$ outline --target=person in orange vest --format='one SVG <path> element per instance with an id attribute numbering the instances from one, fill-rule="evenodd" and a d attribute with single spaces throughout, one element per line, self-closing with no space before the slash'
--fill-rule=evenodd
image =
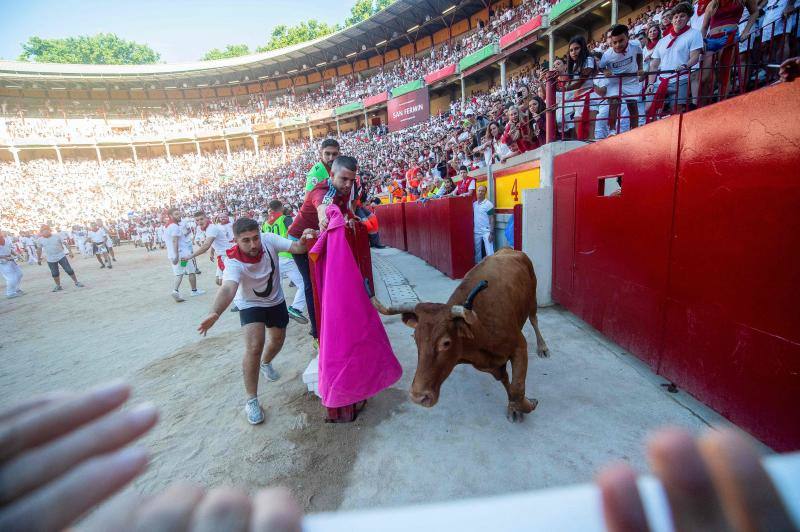
<path id="1" fill-rule="evenodd" d="M 411 168 L 406 172 L 407 192 L 408 194 L 407 201 L 412 202 L 419 200 L 419 189 L 420 181 L 419 176 L 420 170 L 417 163 L 413 163 Z"/>

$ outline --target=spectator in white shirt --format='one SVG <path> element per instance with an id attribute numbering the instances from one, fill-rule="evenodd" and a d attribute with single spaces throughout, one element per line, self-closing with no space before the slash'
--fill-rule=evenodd
<path id="1" fill-rule="evenodd" d="M 650 114 L 659 113 L 664 102 L 668 104 L 677 92 L 677 108 L 674 112 L 680 112 L 682 108 L 688 110 L 688 102 L 687 97 L 689 81 L 689 71 L 700 59 L 703 48 L 703 39 L 701 33 L 687 25 L 693 12 L 692 7 L 686 2 L 676 5 L 671 11 L 673 29 L 671 34 L 664 37 L 660 40 L 652 55 L 651 64 L 651 90 L 657 94 Z M 659 75 L 655 74 L 659 70 L 664 72 Z M 656 78 L 658 78 L 658 86 L 656 87 Z"/>
<path id="2" fill-rule="evenodd" d="M 482 185 L 477 188 L 477 199 L 473 203 L 474 241 L 474 259 L 476 264 L 486 256 L 494 254 L 494 205 L 486 198 L 487 188 Z"/>
<path id="3" fill-rule="evenodd" d="M 609 101 L 609 125 L 612 135 L 616 130 L 621 98 L 625 100 L 631 121 L 631 128 L 638 126 L 638 103 L 641 97 L 641 85 L 640 80 L 644 78 L 642 49 L 638 41 L 629 39 L 629 31 L 627 26 L 623 24 L 617 24 L 610 29 L 610 48 L 605 51 L 599 63 L 599 69 L 605 69 L 608 76 L 616 76 L 620 79 L 613 79 L 607 88 L 607 97 Z"/>

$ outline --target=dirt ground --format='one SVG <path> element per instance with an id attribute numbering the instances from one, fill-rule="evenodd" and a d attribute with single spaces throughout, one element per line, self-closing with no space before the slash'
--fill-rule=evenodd
<path id="1" fill-rule="evenodd" d="M 201 259 L 199 285 L 208 293 L 177 305 L 170 297 L 172 273 L 164 251 L 150 253 L 124 245 L 112 270 L 101 270 L 94 258 L 72 260 L 78 276 L 88 287 L 79 290 L 66 281 L 64 292 L 51 293 L 52 283 L 46 266 L 23 266 L 23 298 L 0 301 L 0 404 L 8 405 L 38 393 L 57 389 L 78 390 L 121 377 L 134 385 L 134 404 L 150 400 L 161 410 L 161 421 L 143 441 L 151 452 L 151 466 L 121 497 L 157 492 L 173 481 L 188 480 L 208 486 L 237 485 L 250 490 L 277 484 L 290 487 L 306 511 L 356 510 L 488 496 L 591 481 L 599 468 L 613 460 L 627 460 L 642 473 L 648 469 L 642 441 L 655 428 L 666 425 L 682 426 L 695 433 L 725 421 L 683 392 L 670 393 L 648 367 L 559 306 L 539 310 L 539 322 L 553 356 L 547 359 L 530 358 L 527 380 L 529 395 L 540 400 L 538 409 L 519 425 L 505 420 L 506 394 L 494 379 L 467 366 L 458 366 L 443 387 L 439 403 L 429 410 L 410 403 L 406 396 L 416 365 L 416 348 L 409 330 L 396 315 L 382 319 L 404 373 L 400 381 L 371 400 L 355 424 L 324 424 L 319 399 L 308 395 L 300 376 L 314 354 L 307 327 L 290 322 L 286 345 L 273 364 L 282 376 L 276 383 L 260 382 L 259 391 L 267 422 L 254 428 L 246 422 L 241 367 L 243 343 L 237 314 L 227 312 L 204 339 L 195 330 L 210 308 L 215 291 L 213 263 Z M 444 302 L 457 284 L 410 254 L 388 249 L 373 253 L 377 292 L 380 298 L 409 297 Z M 535 344 L 531 327 L 523 330 L 531 346 Z M 289 298 L 295 293 L 283 283 Z"/>
<path id="2" fill-rule="evenodd" d="M 340 504 L 347 475 L 358 452 L 363 433 L 386 418 L 405 400 L 404 393 L 394 389 L 370 402 L 370 407 L 353 425 L 322 424 L 322 408 L 317 397 L 308 395 L 300 377 L 314 353 L 306 326 L 290 322 L 286 345 L 273 364 L 282 375 L 278 383 L 259 382 L 259 395 L 266 414 L 266 423 L 255 427 L 248 425 L 243 412 L 244 396 L 240 364 L 244 345 L 237 314 L 227 313 L 204 339 L 195 332 L 201 318 L 209 311 L 215 292 L 213 264 L 202 259 L 198 285 L 208 293 L 177 305 L 170 297 L 171 270 L 163 251 L 151 253 L 125 246 L 118 248 L 113 270 L 101 270 L 96 260 L 77 257 L 70 262 L 86 288 L 75 288 L 65 277 L 63 293 L 51 293 L 52 283 L 46 266 L 23 266 L 23 298 L 0 301 L 0 403 L 7 406 L 36 393 L 57 389 L 80 390 L 111 379 L 122 378 L 134 384 L 134 402 L 152 401 L 161 411 L 161 420 L 144 442 L 151 451 L 151 466 L 132 488 L 142 493 L 155 493 L 176 479 L 186 479 L 209 486 L 224 484 L 257 487 L 279 484 L 290 487 L 307 510 L 333 510 Z M 183 295 L 188 295 L 188 280 L 184 280 Z M 283 284 L 290 297 L 294 290 Z"/>

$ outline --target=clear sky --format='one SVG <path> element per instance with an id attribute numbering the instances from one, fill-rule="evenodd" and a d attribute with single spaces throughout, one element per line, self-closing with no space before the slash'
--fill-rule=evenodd
<path id="1" fill-rule="evenodd" d="M 211 48 L 222 48 L 228 44 L 246 43 L 252 50 L 266 42 L 273 28 L 281 23 L 289 25 L 312 18 L 331 24 L 343 21 L 347 16 L 354 0 L 71 0 L 0 0 L 0 58 L 15 61 L 21 52 L 21 44 L 34 34 L 43 38 L 52 38 L 94 34 L 101 32 L 115 33 L 122 38 L 149 45 L 167 62 L 197 61 Z"/>

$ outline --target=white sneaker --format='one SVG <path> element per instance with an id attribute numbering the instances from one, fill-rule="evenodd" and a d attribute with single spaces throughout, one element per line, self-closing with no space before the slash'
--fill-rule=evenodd
<path id="1" fill-rule="evenodd" d="M 195 290 L 191 291 L 191 297 L 194 297 L 205 294 L 206 292 L 207 291 L 200 289 Z"/>
<path id="2" fill-rule="evenodd" d="M 261 374 L 269 381 L 274 382 L 280 379 L 280 374 L 272 367 L 271 363 L 267 364 L 262 363 L 260 366 Z"/>
<path id="3" fill-rule="evenodd" d="M 257 397 L 254 397 L 246 402 L 245 411 L 247 416 L 248 422 L 252 425 L 256 425 L 264 422 L 264 413 L 258 401 Z"/>
<path id="4" fill-rule="evenodd" d="M 186 301 L 185 300 L 185 299 L 181 297 L 180 293 L 176 291 L 173 291 L 172 294 L 173 299 L 178 303 Z"/>

